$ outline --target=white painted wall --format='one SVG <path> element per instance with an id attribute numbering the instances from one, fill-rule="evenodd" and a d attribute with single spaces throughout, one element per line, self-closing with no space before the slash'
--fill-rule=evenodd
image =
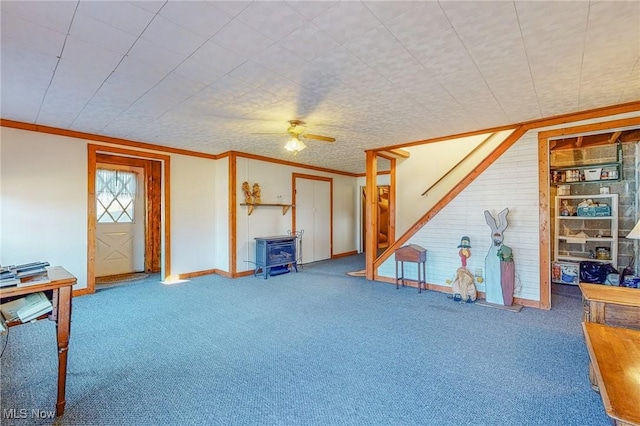
<path id="1" fill-rule="evenodd" d="M 87 174 L 88 170 L 87 147 L 89 141 L 74 138 L 0 127 L 0 264 L 7 265 L 41 260 L 64 267 L 77 277 L 78 282 L 74 289 L 87 288 Z M 180 155 L 171 155 L 171 243 L 172 275 L 216 268 L 216 209 L 227 211 L 226 191 L 216 195 L 218 174 L 216 161 Z M 221 196 L 224 201 L 217 207 L 216 196 Z M 228 180 L 224 166 L 224 186 Z"/>
<path id="2" fill-rule="evenodd" d="M 216 204 L 221 201 L 226 212 L 226 199 L 218 198 L 216 192 L 216 165 L 214 160 L 181 155 L 171 155 L 171 229 L 171 264 L 172 274 L 179 273 L 200 271 L 213 269 L 215 265 L 216 253 Z"/>
<path id="3" fill-rule="evenodd" d="M 458 183 L 462 179 L 488 156 L 512 131 L 508 130 L 491 135 L 487 134 L 472 136 L 450 141 L 439 142 L 405 148 L 410 154 L 410 158 L 397 160 L 396 177 L 397 185 L 396 194 L 397 206 L 412 206 L 412 208 L 397 208 L 396 223 L 396 236 L 403 234 Z M 489 140 L 457 167 L 456 165 L 489 137 Z M 438 182 L 426 195 L 420 195 L 437 182 Z M 439 182 L 440 178 L 451 170 L 453 171 Z"/>
<path id="4" fill-rule="evenodd" d="M 0 197 L 2 201 L 0 212 L 0 264 L 5 265 L 26 263 L 34 261 L 47 261 L 52 265 L 61 265 L 78 278 L 76 289 L 86 287 L 87 263 L 87 144 L 77 139 L 0 127 L 0 149 L 2 153 L 0 165 Z"/>
<path id="5" fill-rule="evenodd" d="M 356 213 L 353 195 L 357 192 L 357 178 L 300 168 L 240 157 L 237 161 L 237 204 L 245 202 L 241 186 L 244 181 L 249 182 L 251 188 L 256 181 L 260 185 L 263 204 L 290 204 L 292 200 L 292 175 L 295 173 L 333 178 L 333 255 L 340 254 L 356 250 Z M 237 272 L 255 269 L 255 237 L 285 235 L 293 229 L 292 216 L 292 208 L 284 216 L 280 207 L 257 206 L 251 215 L 247 215 L 247 207 L 239 206 L 236 222 L 237 252 Z"/>

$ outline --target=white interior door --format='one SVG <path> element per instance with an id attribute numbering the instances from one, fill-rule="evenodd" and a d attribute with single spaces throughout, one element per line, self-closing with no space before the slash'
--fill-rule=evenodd
<path id="1" fill-rule="evenodd" d="M 143 179 L 144 170 L 142 168 L 99 164 L 96 173 L 96 250 L 95 273 L 96 277 L 135 272 L 144 270 L 145 230 L 145 199 Z"/>
<path id="2" fill-rule="evenodd" d="M 295 184 L 296 192 L 296 224 L 295 229 L 299 231 L 303 230 L 301 253 L 297 256 L 302 258 L 302 264 L 331 258 L 331 198 L 330 182 L 323 180 L 318 180 L 303 178 L 296 178 Z"/>

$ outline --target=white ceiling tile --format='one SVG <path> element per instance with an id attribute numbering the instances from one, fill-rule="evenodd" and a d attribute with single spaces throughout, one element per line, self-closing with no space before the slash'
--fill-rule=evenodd
<path id="1" fill-rule="evenodd" d="M 278 96 L 281 98 L 296 98 L 301 89 L 301 87 L 296 83 L 285 77 L 281 76 L 276 76 L 263 83 L 260 87 L 262 89 Z"/>
<path id="2" fill-rule="evenodd" d="M 134 58 L 130 56 L 126 56 L 118 66 L 115 71 L 116 74 L 120 73 L 125 75 L 148 83 L 152 86 L 156 84 L 170 72 L 166 68 L 162 68 Z"/>
<path id="3" fill-rule="evenodd" d="M 254 61 L 264 66 L 274 72 L 283 75 L 291 71 L 290 70 L 300 66 L 306 62 L 302 57 L 290 51 L 279 44 L 274 44 L 261 53 L 253 57 Z"/>
<path id="4" fill-rule="evenodd" d="M 104 23 L 94 18 L 77 13 L 75 17 L 69 33 L 70 35 L 93 45 L 122 54 L 126 54 L 136 41 L 136 36 Z"/>
<path id="5" fill-rule="evenodd" d="M 148 41 L 164 48 L 183 55 L 188 56 L 200 47 L 206 40 L 206 38 L 194 32 L 172 22 L 158 14 L 152 21 L 142 34 L 142 38 Z"/>
<path id="6" fill-rule="evenodd" d="M 139 36 L 155 16 L 155 12 L 151 12 L 129 2 L 119 1 L 80 1 L 78 7 L 78 12 L 91 17 L 135 36 Z"/>
<path id="7" fill-rule="evenodd" d="M 139 60 L 163 69 L 168 71 L 172 70 L 180 64 L 188 55 L 170 50 L 165 48 L 150 41 L 140 38 L 136 42 L 128 54 L 127 57 Z"/>
<path id="8" fill-rule="evenodd" d="M 247 58 L 260 53 L 264 51 L 274 43 L 272 41 L 238 20 L 233 20 L 216 34 L 212 39 L 216 43 L 241 55 Z"/>
<path id="9" fill-rule="evenodd" d="M 92 100 L 93 101 L 103 100 L 104 105 L 111 105 L 123 110 L 129 106 L 153 87 L 158 82 L 139 79 L 123 73 L 119 70 L 110 75 L 106 82 L 102 86 Z"/>
<path id="10" fill-rule="evenodd" d="M 318 28 L 312 23 L 309 22 L 291 34 L 279 41 L 280 45 L 300 56 L 307 60 L 312 60 L 318 56 L 338 47 L 338 43 L 333 40 L 330 36 Z"/>
<path id="11" fill-rule="evenodd" d="M 130 1 L 131 4 L 148 11 L 154 14 L 158 12 L 166 5 L 167 1 L 159 0 L 142 0 L 140 1 Z"/>
<path id="12" fill-rule="evenodd" d="M 337 1 L 332 1 L 328 0 L 324 1 L 305 1 L 294 0 L 286 2 L 295 9 L 302 15 L 308 19 L 311 20 L 319 15 L 323 13 L 337 3 Z"/>
<path id="13" fill-rule="evenodd" d="M 222 1 L 217 0 L 210 3 L 217 8 L 234 17 L 236 16 L 252 3 L 252 1 L 239 1 L 241 0 Z"/>
<path id="14" fill-rule="evenodd" d="M 242 11 L 236 18 L 273 41 L 277 41 L 292 33 L 307 23 L 307 19 L 286 3 L 286 2 L 276 1 L 260 1 L 254 2 Z"/>
<path id="15" fill-rule="evenodd" d="M 244 57 L 235 53 L 233 50 L 223 47 L 212 41 L 208 41 L 189 58 L 210 68 L 215 72 L 219 72 L 226 73 L 236 68 L 247 60 Z"/>
<path id="16" fill-rule="evenodd" d="M 93 45 L 70 35 L 67 38 L 61 57 L 61 59 L 70 61 L 76 63 L 78 67 L 81 67 L 81 72 L 85 72 L 89 74 L 95 74 L 100 78 L 104 79 L 116 68 L 118 64 L 123 58 L 122 54 Z"/>
<path id="17" fill-rule="evenodd" d="M 60 33 L 66 34 L 70 26 L 77 3 L 68 1 L 2 1 L 0 4 L 0 9 L 3 15 L 6 13 L 15 15 L 25 20 L 39 25 Z"/>
<path id="18" fill-rule="evenodd" d="M 207 39 L 211 37 L 232 19 L 232 16 L 218 8 L 214 7 L 219 2 L 189 1 L 171 1 L 161 10 L 160 15 L 181 26 L 194 32 Z"/>
<path id="19" fill-rule="evenodd" d="M 192 58 L 188 58 L 176 68 L 174 72 L 189 79 L 202 83 L 206 85 L 211 83 L 226 73 L 227 72 L 207 66 L 199 62 Z"/>
<path id="20" fill-rule="evenodd" d="M 233 101 L 237 98 L 252 90 L 251 86 L 248 85 L 227 75 L 219 79 L 199 92 L 192 98 L 193 102 L 202 103 L 213 106 L 219 106 Z"/>
<path id="21" fill-rule="evenodd" d="M 265 67 L 253 61 L 247 61 L 229 73 L 234 78 L 244 82 L 249 85 L 255 88 L 259 87 L 278 76 L 277 74 L 269 70 Z"/>
<path id="22" fill-rule="evenodd" d="M 405 14 L 415 8 L 424 4 L 424 1 L 416 1 L 406 0 L 404 1 L 365 1 L 364 4 L 381 22 L 386 23 L 400 15 Z"/>
<path id="23" fill-rule="evenodd" d="M 6 44 L 15 43 L 19 43 L 29 49 L 35 50 L 54 55 L 59 55 L 64 44 L 65 38 L 65 33 L 56 32 L 48 28 L 25 20 L 3 10 L 1 17 L 0 35 L 2 42 L 2 48 Z"/>
<path id="24" fill-rule="evenodd" d="M 366 8 L 361 2 L 349 1 L 337 3 L 325 12 L 312 20 L 318 28 L 324 31 L 340 44 L 343 44 L 350 40 L 363 34 L 381 24 L 377 17 Z"/>
<path id="25" fill-rule="evenodd" d="M 83 96 L 90 96 L 94 94 L 102 84 L 108 76 L 110 72 L 102 73 L 102 74 L 89 71 L 86 64 L 62 58 L 57 65 L 55 73 L 51 83 L 51 87 L 55 87 L 62 86 L 68 90 L 72 89 L 72 96 L 81 94 Z"/>
<path id="26" fill-rule="evenodd" d="M 0 98 L 0 116 L 4 119 L 22 121 L 28 123 L 35 123 L 44 95 L 44 89 L 40 92 L 36 91 L 32 91 L 26 92 L 16 85 L 5 85 L 4 80 L 2 86 L 2 90 Z"/>

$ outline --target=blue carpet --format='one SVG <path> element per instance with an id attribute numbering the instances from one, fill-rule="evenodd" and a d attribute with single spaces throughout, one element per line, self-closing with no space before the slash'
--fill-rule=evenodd
<path id="1" fill-rule="evenodd" d="M 554 294 L 551 312 L 526 308 L 517 313 L 454 302 L 443 293 L 423 292 L 345 275 L 364 266 L 363 256 L 351 257 L 305 265 L 301 271 L 268 278 L 249 277 L 231 280 L 217 276 L 201 277 L 168 287 L 157 282 L 158 277 L 110 288 L 74 300 L 65 416 L 56 420 L 33 418 L 30 410 L 52 410 L 55 405 L 57 362 L 54 323 L 45 321 L 12 328 L 2 362 L 2 409 L 28 409 L 28 419 L 11 420 L 3 410 L 2 424 L 117 425 L 588 425 L 609 425 L 599 395 L 590 389 L 587 372 L 588 358 L 580 327 L 582 308 L 579 299 Z"/>

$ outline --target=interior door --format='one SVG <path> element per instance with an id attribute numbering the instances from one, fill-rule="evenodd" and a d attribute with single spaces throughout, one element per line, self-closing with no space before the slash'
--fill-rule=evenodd
<path id="1" fill-rule="evenodd" d="M 95 272 L 96 276 L 105 276 L 142 271 L 144 270 L 145 240 L 145 215 L 144 168 L 116 165 L 98 164 L 96 175 L 96 253 Z"/>
<path id="2" fill-rule="evenodd" d="M 302 264 L 331 258 L 331 182 L 326 180 L 318 180 L 310 178 L 303 178 L 297 177 L 295 181 L 295 196 L 296 220 L 295 227 L 296 231 L 304 231 L 302 238 L 301 251 L 298 255 Z"/>

